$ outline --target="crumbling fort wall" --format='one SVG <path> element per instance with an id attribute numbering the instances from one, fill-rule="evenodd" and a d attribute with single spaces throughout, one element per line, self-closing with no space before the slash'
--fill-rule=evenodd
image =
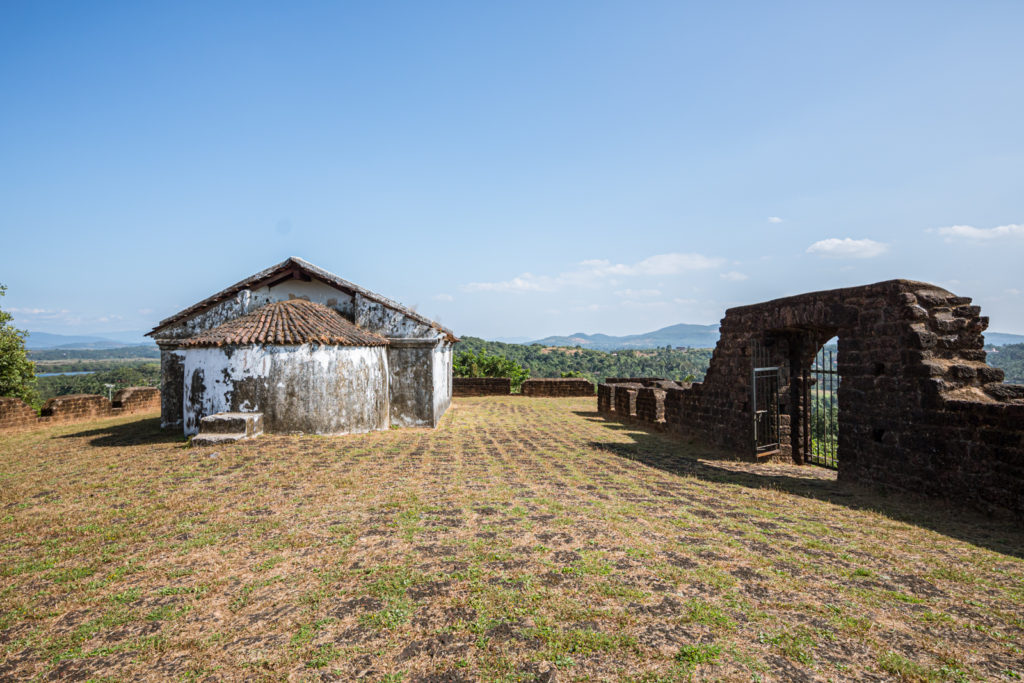
<path id="1" fill-rule="evenodd" d="M 453 396 L 509 395 L 511 391 L 511 378 L 493 378 L 487 377 L 481 378 L 453 377 Z"/>
<path id="2" fill-rule="evenodd" d="M 778 446 L 762 457 L 803 464 L 809 449 L 809 390 L 812 360 L 823 343 L 838 335 L 838 446 L 840 479 L 896 490 L 919 492 L 963 503 L 989 512 L 1006 511 L 1024 517 L 1024 387 L 1002 384 L 1003 372 L 986 364 L 982 335 L 989 322 L 969 300 L 927 283 L 895 280 L 865 286 L 811 293 L 728 310 L 721 324 L 721 335 L 704 382 L 685 388 L 664 387 L 664 397 L 652 390 L 641 400 L 636 382 L 599 386 L 598 410 L 609 416 L 630 417 L 677 433 L 694 434 L 740 454 L 755 458 L 752 403 L 754 354 L 763 354 L 759 363 L 778 368 Z M 623 386 L 635 396 L 619 400 Z"/>
<path id="3" fill-rule="evenodd" d="M 533 397 L 563 397 L 594 396 L 594 385 L 588 380 L 584 378 L 536 378 L 525 380 L 522 385 L 522 395 Z"/>
<path id="4" fill-rule="evenodd" d="M 43 406 L 39 415 L 29 406 L 20 399 L 6 397 L 0 399 L 0 431 L 7 431 L 36 428 L 48 425 L 75 422 L 137 413 L 158 411 L 161 406 L 159 389 L 152 387 L 129 387 L 120 390 L 114 394 L 112 401 L 101 395 L 87 394 L 77 394 L 60 396 L 49 399 Z"/>

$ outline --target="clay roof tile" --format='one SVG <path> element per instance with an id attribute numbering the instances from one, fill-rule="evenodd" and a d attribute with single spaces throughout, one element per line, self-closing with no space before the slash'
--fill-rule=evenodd
<path id="1" fill-rule="evenodd" d="M 299 299 L 268 303 L 252 312 L 229 321 L 184 341 L 182 347 L 214 347 L 226 345 L 263 344 L 278 345 L 296 345 L 310 343 L 345 346 L 376 346 L 387 345 L 387 339 L 356 326 L 334 310 L 324 305 Z"/>

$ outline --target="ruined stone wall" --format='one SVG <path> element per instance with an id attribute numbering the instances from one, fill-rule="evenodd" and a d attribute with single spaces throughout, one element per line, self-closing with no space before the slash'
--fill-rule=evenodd
<path id="1" fill-rule="evenodd" d="M 982 334 L 989 322 L 969 300 L 927 283 L 896 280 L 859 287 L 811 293 L 727 311 L 705 381 L 686 388 L 663 387 L 664 426 L 670 431 L 698 435 L 742 455 L 754 457 L 751 396 L 752 353 L 756 341 L 766 353 L 765 364 L 780 367 L 780 448 L 769 457 L 802 464 L 806 456 L 810 369 L 814 356 L 823 343 L 838 335 L 839 479 L 938 496 L 990 512 L 1001 511 L 1024 517 L 1024 388 L 1002 384 L 1002 371 L 986 365 Z M 650 387 L 642 400 L 636 383 L 611 385 L 602 394 L 615 397 L 615 414 L 628 407 L 630 399 L 621 395 L 623 387 L 637 387 L 636 420 L 658 426 L 658 394 Z"/>
<path id="2" fill-rule="evenodd" d="M 37 416 L 34 410 L 18 398 L 0 398 L 0 431 L 37 428 L 48 425 L 83 421 L 137 413 L 154 412 L 160 409 L 160 391 L 152 387 L 130 387 L 117 391 L 112 402 L 102 395 L 80 394 L 61 396 L 49 399 L 42 408 L 41 414 Z"/>
<path id="3" fill-rule="evenodd" d="M 511 391 L 511 378 L 477 378 L 453 377 L 453 395 L 458 396 L 510 395 Z"/>
<path id="4" fill-rule="evenodd" d="M 37 424 L 38 418 L 36 411 L 19 398 L 9 397 L 0 397 L 0 429 L 14 429 L 26 427 L 33 427 Z"/>
<path id="5" fill-rule="evenodd" d="M 619 419 L 626 421 L 636 417 L 636 402 L 638 391 L 643 386 L 638 383 L 623 383 L 615 385 L 614 398 L 614 412 Z"/>
<path id="6" fill-rule="evenodd" d="M 637 391 L 636 402 L 636 416 L 638 420 L 659 428 L 665 424 L 665 402 L 666 390 L 654 387 L 643 387 Z"/>
<path id="7" fill-rule="evenodd" d="M 532 397 L 561 397 L 594 396 L 594 385 L 584 378 L 537 378 L 525 380 L 522 385 L 522 395 Z"/>

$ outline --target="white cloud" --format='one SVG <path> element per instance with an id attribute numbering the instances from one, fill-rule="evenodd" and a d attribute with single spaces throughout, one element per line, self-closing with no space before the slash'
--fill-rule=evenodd
<path id="1" fill-rule="evenodd" d="M 1021 294 L 1021 290 L 1020 290 L 1016 288 L 1010 288 L 1005 290 L 1005 292 L 1013 296 L 1018 296 Z"/>
<path id="2" fill-rule="evenodd" d="M 467 284 L 462 287 L 465 291 L 495 291 L 499 292 L 514 291 L 553 291 L 555 287 L 552 278 L 537 276 L 527 272 L 508 281 L 490 282 L 476 282 Z"/>
<path id="3" fill-rule="evenodd" d="M 772 216 L 767 219 L 769 223 L 776 224 L 782 223 L 783 219 L 781 217 L 773 216 Z"/>
<path id="4" fill-rule="evenodd" d="M 984 229 L 966 225 L 957 225 L 939 228 L 933 231 L 945 237 L 947 242 L 951 242 L 957 238 L 980 242 L 990 241 L 1006 237 L 1024 237 L 1024 224 L 1009 224 L 992 228 Z"/>
<path id="5" fill-rule="evenodd" d="M 831 258 L 874 258 L 888 251 L 888 245 L 868 239 L 861 239 L 857 240 L 849 238 L 840 239 L 836 238 L 830 238 L 816 242 L 808 247 L 805 252 Z"/>
<path id="6" fill-rule="evenodd" d="M 27 308 L 11 307 L 6 310 L 13 313 L 19 313 L 25 315 L 36 315 L 53 314 L 58 313 L 58 311 L 40 308 Z"/>
<path id="7" fill-rule="evenodd" d="M 736 271 L 731 271 L 720 274 L 720 278 L 725 280 L 732 281 L 743 281 L 749 279 L 749 276 L 743 273 Z"/>
<path id="8" fill-rule="evenodd" d="M 463 291 L 478 292 L 550 292 L 569 287 L 593 287 L 603 284 L 615 284 L 618 277 L 659 276 L 678 275 L 686 272 L 718 268 L 724 263 L 724 259 L 689 253 L 668 253 L 651 256 L 633 264 L 614 263 L 604 259 L 583 260 L 573 269 L 554 276 L 538 275 L 527 272 L 509 280 L 493 282 L 473 282 L 462 286 Z"/>
<path id="9" fill-rule="evenodd" d="M 656 289 L 625 289 L 614 291 L 615 295 L 626 298 L 641 298 L 656 297 L 661 295 L 661 291 Z"/>
<path id="10" fill-rule="evenodd" d="M 432 298 L 437 301 L 450 302 L 454 301 L 456 299 L 452 295 L 445 293 L 438 293 L 440 294 L 435 294 Z"/>

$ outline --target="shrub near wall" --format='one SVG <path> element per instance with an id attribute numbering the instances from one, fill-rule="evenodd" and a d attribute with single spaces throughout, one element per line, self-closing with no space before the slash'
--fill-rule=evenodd
<path id="1" fill-rule="evenodd" d="M 453 377 L 453 396 L 509 395 L 511 391 L 511 378 L 491 378 L 487 377 L 481 378 Z"/>
<path id="2" fill-rule="evenodd" d="M 50 399 L 45 403 L 38 417 L 32 408 L 19 399 L 13 398 L 0 398 L 0 430 L 27 429 L 53 424 L 67 423 L 144 412 L 158 411 L 160 407 L 160 391 L 152 387 L 129 387 L 116 392 L 113 403 L 103 396 L 92 394 L 81 394 L 60 396 Z"/>
<path id="3" fill-rule="evenodd" d="M 523 396 L 540 397 L 559 397 L 594 396 L 594 385 L 589 381 L 583 378 L 539 378 L 524 380 L 522 387 Z"/>

